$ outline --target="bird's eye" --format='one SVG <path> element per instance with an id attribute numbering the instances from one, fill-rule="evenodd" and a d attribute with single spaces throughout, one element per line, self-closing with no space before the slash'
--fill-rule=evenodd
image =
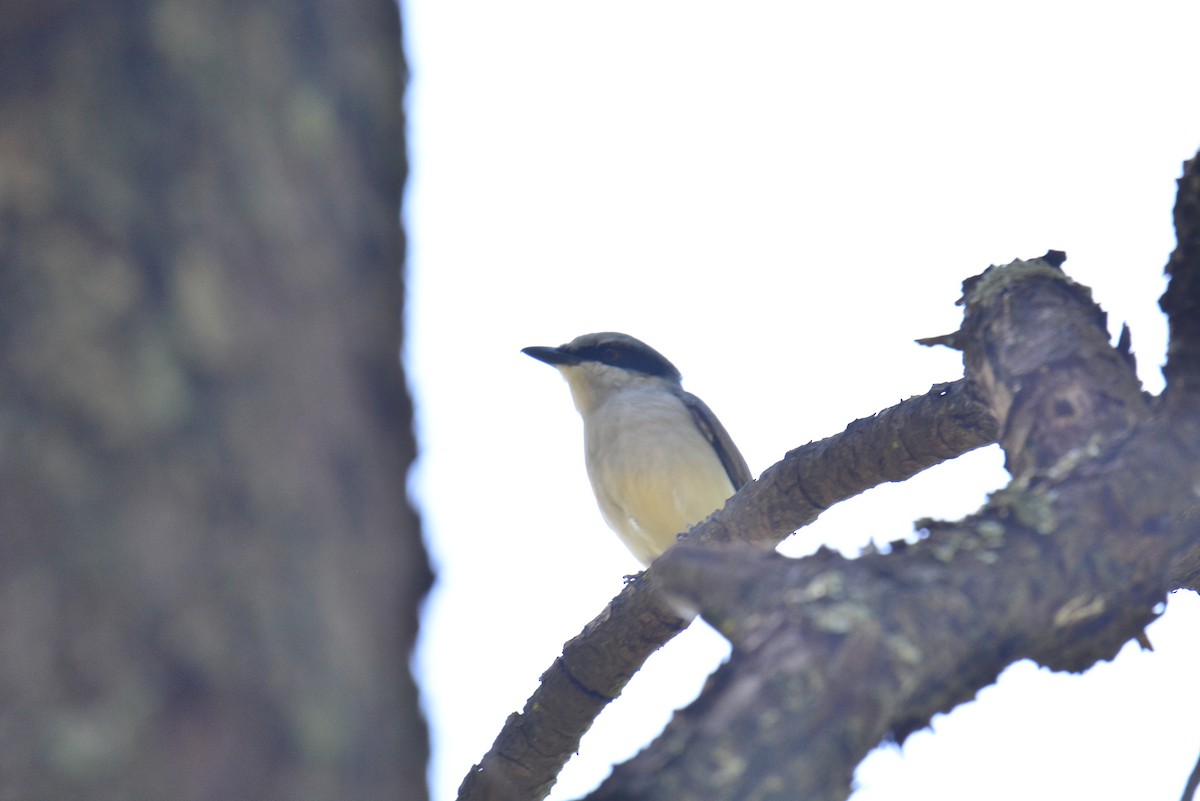
<path id="1" fill-rule="evenodd" d="M 603 353 L 603 361 L 610 364 L 617 364 L 621 359 L 621 354 L 619 350 L 615 348 L 606 348 Z"/>

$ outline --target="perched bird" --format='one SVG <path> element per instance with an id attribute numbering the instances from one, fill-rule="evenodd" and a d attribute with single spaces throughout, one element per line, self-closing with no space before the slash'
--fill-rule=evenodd
<path id="1" fill-rule="evenodd" d="M 586 469 L 603 518 L 642 564 L 647 565 L 674 543 L 676 536 L 718 509 L 739 488 L 750 480 L 749 468 L 722 425 L 702 400 L 682 389 L 680 372 L 665 357 L 639 340 L 625 334 L 608 332 L 583 335 L 560 347 L 527 347 L 521 352 L 556 367 L 565 378 L 584 423 Z"/>

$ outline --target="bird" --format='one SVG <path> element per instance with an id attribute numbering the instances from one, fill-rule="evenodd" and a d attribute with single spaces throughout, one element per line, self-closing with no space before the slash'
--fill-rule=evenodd
<path id="1" fill-rule="evenodd" d="M 584 421 L 585 467 L 603 519 L 644 567 L 648 565 L 674 543 L 678 535 L 708 517 L 751 478 L 748 466 L 722 424 L 704 402 L 682 388 L 680 371 L 663 355 L 640 340 L 623 333 L 603 332 L 582 335 L 559 347 L 532 346 L 521 352 L 558 369 L 568 384 L 576 408 Z"/>

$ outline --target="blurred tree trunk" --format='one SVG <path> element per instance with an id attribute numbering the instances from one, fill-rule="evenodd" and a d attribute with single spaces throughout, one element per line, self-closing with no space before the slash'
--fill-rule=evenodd
<path id="1" fill-rule="evenodd" d="M 405 171 L 401 105 L 404 75 L 397 7 L 389 0 L 313 2 L 9 0 L 0 26 L 0 799 L 53 798 L 241 799 L 424 798 L 427 744 L 406 659 L 415 635 L 417 604 L 430 579 L 415 516 L 406 503 L 405 474 L 414 452 L 410 407 L 400 366 L 403 250 L 398 209 Z"/>

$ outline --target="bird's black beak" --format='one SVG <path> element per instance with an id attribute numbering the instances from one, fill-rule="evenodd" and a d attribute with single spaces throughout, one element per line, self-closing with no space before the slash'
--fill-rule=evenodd
<path id="1" fill-rule="evenodd" d="M 545 363 L 556 366 L 561 365 L 571 365 L 578 364 L 580 360 L 576 355 L 556 347 L 533 346 L 522 349 L 523 353 Z"/>

